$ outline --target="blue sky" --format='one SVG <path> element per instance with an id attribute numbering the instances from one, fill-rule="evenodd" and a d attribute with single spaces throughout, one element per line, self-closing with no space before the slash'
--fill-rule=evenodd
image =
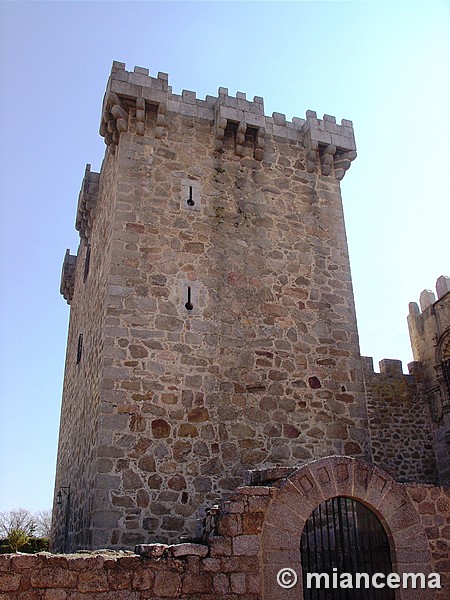
<path id="1" fill-rule="evenodd" d="M 373 356 L 376 364 L 381 358 L 399 358 L 405 365 L 412 360 L 406 322 L 409 301 L 417 301 L 422 288 L 433 288 L 438 275 L 450 273 L 449 248 L 450 80 L 450 3 L 441 2 L 0 2 L 1 143 L 0 152 L 2 229 L 0 255 L 2 293 L 0 300 L 1 351 L 0 416 L 0 511 L 21 507 L 37 510 L 51 507 L 69 309 L 59 292 L 60 270 L 66 247 L 75 253 L 79 239 L 74 227 L 77 198 L 86 162 L 98 172 L 105 148 L 98 131 L 101 103 L 113 59 L 125 62 L 130 71 L 136 65 L 169 73 L 169 82 L 177 94 L 183 89 L 196 90 L 198 98 L 216 94 L 218 86 L 264 97 L 266 115 L 275 111 L 302 118 L 308 109 L 353 120 L 359 153 L 342 185 L 362 354 Z"/>

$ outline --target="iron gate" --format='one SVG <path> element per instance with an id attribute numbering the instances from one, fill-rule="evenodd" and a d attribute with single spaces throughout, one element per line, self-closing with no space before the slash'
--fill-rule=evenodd
<path id="1" fill-rule="evenodd" d="M 343 497 L 335 497 L 323 503 L 317 507 L 307 521 L 301 539 L 301 557 L 303 573 L 304 600 L 391 600 L 395 599 L 394 590 L 388 587 L 380 588 L 371 587 L 366 589 L 363 582 L 360 589 L 350 588 L 332 588 L 333 574 L 339 583 L 339 574 L 350 573 L 355 583 L 355 573 L 367 573 L 370 577 L 376 573 L 388 574 L 392 572 L 392 566 L 388 539 L 382 523 L 370 509 L 354 499 Z M 307 589 L 307 573 L 325 573 L 329 575 L 330 587 L 326 590 L 321 584 L 320 589 Z"/>

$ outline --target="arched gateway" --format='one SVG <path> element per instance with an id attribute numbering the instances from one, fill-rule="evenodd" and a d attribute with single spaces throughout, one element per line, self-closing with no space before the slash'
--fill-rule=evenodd
<path id="1" fill-rule="evenodd" d="M 354 598 L 405 600 L 411 598 L 423 600 L 430 597 L 430 589 L 396 589 L 382 588 L 385 592 L 369 595 L 369 590 L 361 589 L 362 596 L 354 595 L 352 590 L 333 594 L 330 588 L 326 596 L 306 589 L 306 572 L 327 572 L 331 580 L 343 572 L 386 573 L 423 572 L 431 562 L 427 539 L 417 513 L 405 488 L 379 468 L 351 458 L 335 456 L 318 460 L 300 467 L 280 484 L 268 509 L 262 530 L 261 556 L 263 573 L 263 600 L 350 600 Z M 276 578 L 282 569 L 291 569 L 298 579 L 293 587 L 281 587 Z M 287 575 L 285 581 L 288 585 L 292 580 Z"/>
<path id="2" fill-rule="evenodd" d="M 324 501 L 315 509 L 307 520 L 301 537 L 300 550 L 303 575 L 303 593 L 305 600 L 343 600 L 343 595 L 354 600 L 394 600 L 394 590 L 387 587 L 376 589 L 364 589 L 344 588 L 348 591 L 332 587 L 334 575 L 345 573 L 348 582 L 356 580 L 363 572 L 369 579 L 378 572 L 387 575 L 392 573 L 392 566 L 389 541 L 382 523 L 371 509 L 355 499 L 342 496 L 338 496 Z M 308 585 L 308 578 L 315 584 L 321 583 L 320 587 Z M 361 578 L 360 582 L 364 585 L 365 579 Z"/>

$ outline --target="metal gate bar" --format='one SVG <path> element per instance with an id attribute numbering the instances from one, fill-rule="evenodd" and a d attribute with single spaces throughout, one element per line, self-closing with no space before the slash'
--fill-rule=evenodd
<path id="1" fill-rule="evenodd" d="M 340 573 L 348 573 L 352 575 L 354 586 L 356 573 L 367 573 L 370 579 L 374 573 L 388 574 L 392 572 L 392 566 L 388 539 L 382 524 L 375 514 L 367 507 L 354 499 L 343 497 L 335 497 L 323 503 L 316 508 L 306 522 L 300 544 L 303 575 L 303 599 L 308 600 L 394 600 L 395 596 L 393 589 L 387 587 L 381 588 L 347 588 L 333 587 L 333 574 L 337 574 L 338 582 Z M 307 573 L 326 573 L 329 577 L 330 586 L 327 590 L 325 587 L 306 589 Z"/>

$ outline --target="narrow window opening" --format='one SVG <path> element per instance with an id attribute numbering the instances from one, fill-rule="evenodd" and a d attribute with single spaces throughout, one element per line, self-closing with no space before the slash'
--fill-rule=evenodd
<path id="1" fill-rule="evenodd" d="M 252 127 L 248 126 L 245 133 L 245 143 L 251 146 L 254 146 L 256 142 L 257 136 L 257 132 L 258 132 L 257 128 Z"/>
<path id="2" fill-rule="evenodd" d="M 192 186 L 189 186 L 189 197 L 187 200 L 188 207 L 189 206 L 194 206 L 195 202 L 194 203 L 193 197 Z"/>
<path id="3" fill-rule="evenodd" d="M 81 360 L 82 355 L 83 343 L 83 334 L 80 334 L 78 339 L 77 352 L 77 364 L 79 364 Z"/>
<path id="4" fill-rule="evenodd" d="M 87 247 L 85 259 L 84 268 L 83 282 L 85 283 L 87 279 L 89 272 L 90 265 L 91 247 L 88 243 Z"/>
<path id="5" fill-rule="evenodd" d="M 187 301 L 185 304 L 185 308 L 189 311 L 193 310 L 194 307 L 191 301 L 191 287 L 188 287 L 187 290 Z"/>
<path id="6" fill-rule="evenodd" d="M 229 148 L 227 149 L 233 150 L 236 142 L 236 138 L 238 123 L 233 123 L 235 122 L 228 121 L 224 134 L 224 148 Z"/>

